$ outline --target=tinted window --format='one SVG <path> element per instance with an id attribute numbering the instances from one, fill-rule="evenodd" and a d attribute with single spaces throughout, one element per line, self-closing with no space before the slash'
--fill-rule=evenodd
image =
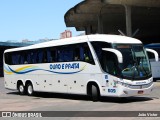
<path id="1" fill-rule="evenodd" d="M 102 57 L 102 48 L 111 48 L 111 44 L 106 42 L 92 42 L 92 45 L 96 53 L 98 58 L 99 58 L 99 61 Z"/>
<path id="2" fill-rule="evenodd" d="M 5 61 L 6 63 L 11 65 L 26 64 L 46 63 L 61 62 L 67 62 L 78 61 L 82 61 L 87 62 L 91 64 L 95 64 L 93 60 L 93 58 L 91 52 L 87 43 L 79 43 L 81 44 L 68 45 L 52 47 L 36 49 L 20 51 L 15 52 L 11 52 L 5 53 Z"/>
<path id="3" fill-rule="evenodd" d="M 106 42 L 91 42 L 94 49 L 100 62 L 101 63 L 102 63 L 102 59 L 103 55 L 102 56 L 103 51 L 102 48 L 111 48 L 111 44 Z"/>

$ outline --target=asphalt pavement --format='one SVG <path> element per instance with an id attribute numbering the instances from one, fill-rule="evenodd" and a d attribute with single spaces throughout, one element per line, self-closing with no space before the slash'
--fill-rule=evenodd
<path id="1" fill-rule="evenodd" d="M 100 119 L 104 120 L 108 119 L 115 120 L 113 119 L 122 120 L 139 120 L 144 119 L 149 120 L 147 119 L 159 120 L 160 118 L 160 117 L 154 117 L 149 116 L 145 117 L 136 117 L 138 116 L 129 117 L 114 117 L 114 115 L 110 117 L 105 117 L 101 116 L 99 117 L 98 118 L 99 111 L 107 111 L 109 112 L 114 111 L 120 111 L 119 113 L 115 113 L 116 115 L 121 113 L 125 115 L 125 113 L 120 112 L 122 111 L 133 111 L 133 113 L 137 111 L 141 113 L 142 112 L 149 111 L 160 111 L 160 85 L 160 81 L 154 82 L 155 86 L 153 92 L 149 95 L 142 96 L 138 97 L 130 97 L 126 99 L 122 99 L 109 97 L 103 97 L 97 102 L 92 102 L 87 96 L 77 95 L 62 94 L 48 93 L 37 93 L 36 95 L 32 96 L 23 95 L 19 95 L 17 91 L 8 90 L 4 88 L 4 78 L 0 78 L 0 110 L 1 112 L 6 111 L 10 111 L 14 112 L 15 111 L 24 112 L 26 111 L 33 112 L 49 111 L 44 113 L 45 114 L 49 114 L 49 112 L 51 116 L 55 115 L 57 117 L 37 118 L 30 118 L 28 119 L 30 120 L 34 119 L 38 119 L 42 120 L 45 119 L 49 120 L 52 119 L 69 120 L 76 119 L 81 120 L 85 119 L 90 120 L 95 120 Z M 88 112 L 92 112 L 93 111 L 98 111 L 87 116 L 90 116 L 85 118 L 82 114 L 91 114 Z M 20 118 L 14 117 L 13 120 L 23 119 L 27 119 L 29 118 Z M 76 111 L 83 111 L 80 113 L 73 113 Z M 2 119 L 6 119 L 8 120 L 10 118 L 2 118 L 1 116 L 0 120 Z M 60 112 L 63 111 L 72 111 L 69 113 L 65 112 Z M 67 117 L 70 115 L 68 114 L 73 114 L 73 116 L 71 117 Z M 53 112 L 58 110 L 58 113 Z M 158 114 L 158 116 L 160 116 L 160 112 Z M 79 117 L 74 117 L 74 116 L 78 116 Z M 110 114 L 114 114 L 114 113 L 110 113 Z M 101 113 L 103 116 L 104 114 Z M 83 117 L 79 116 L 82 115 Z M 85 111 L 86 113 L 83 112 Z M 128 112 L 127 113 L 131 114 Z M 68 115 L 63 115 L 66 114 Z M 96 116 L 97 113 L 97 118 Z"/>

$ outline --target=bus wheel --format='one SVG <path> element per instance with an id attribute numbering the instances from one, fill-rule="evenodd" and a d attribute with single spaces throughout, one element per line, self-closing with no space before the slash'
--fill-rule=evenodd
<path id="1" fill-rule="evenodd" d="M 25 93 L 25 88 L 23 84 L 21 83 L 20 83 L 17 88 L 18 88 L 19 94 L 24 95 Z"/>
<path id="2" fill-rule="evenodd" d="M 30 83 L 28 83 L 27 86 L 26 90 L 27 88 L 27 94 L 30 96 L 32 96 L 34 93 L 33 85 Z"/>
<path id="3" fill-rule="evenodd" d="M 92 85 L 91 87 L 91 91 L 92 95 L 91 93 L 92 100 L 95 102 L 98 101 L 99 97 L 99 92 L 98 88 L 94 85 Z"/>

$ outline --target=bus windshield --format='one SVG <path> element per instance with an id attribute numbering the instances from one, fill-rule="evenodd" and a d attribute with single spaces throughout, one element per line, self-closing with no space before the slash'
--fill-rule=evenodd
<path id="1" fill-rule="evenodd" d="M 113 44 L 113 48 L 114 48 L 118 50 L 122 53 L 123 57 L 123 63 L 118 64 L 118 68 L 119 72 L 117 73 L 120 73 L 123 78 L 127 79 L 138 80 L 151 77 L 151 70 L 150 65 L 147 54 L 142 45 L 139 45 L 135 44 L 137 45 L 120 44 Z"/>

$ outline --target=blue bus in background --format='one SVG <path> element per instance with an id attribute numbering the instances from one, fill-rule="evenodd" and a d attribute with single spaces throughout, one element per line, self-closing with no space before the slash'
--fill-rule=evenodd
<path id="1" fill-rule="evenodd" d="M 150 60 L 152 72 L 152 77 L 153 75 L 154 81 L 155 81 L 159 79 L 160 81 L 160 61 L 156 62 L 154 58 L 155 58 L 154 55 L 155 54 L 153 54 L 149 52 L 148 51 L 148 55 Z M 147 48 L 155 50 L 158 54 L 159 56 L 160 54 L 160 43 L 151 43 L 153 44 L 149 44 L 145 45 L 145 48 Z"/>

